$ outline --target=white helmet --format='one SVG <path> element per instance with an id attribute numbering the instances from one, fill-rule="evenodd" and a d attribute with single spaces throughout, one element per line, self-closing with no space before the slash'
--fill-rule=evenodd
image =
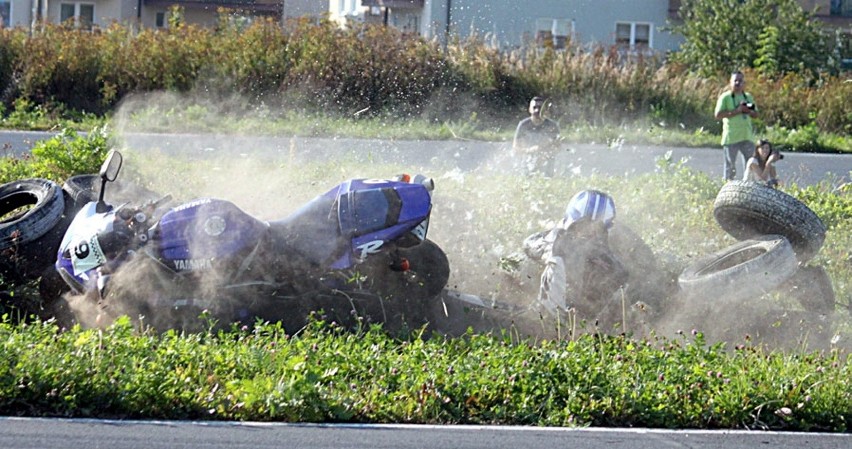
<path id="1" fill-rule="evenodd" d="M 616 210 L 614 201 L 608 194 L 595 190 L 583 190 L 574 195 L 569 202 L 564 215 L 563 226 L 565 229 L 572 223 L 585 219 L 602 222 L 608 230 L 611 228 L 616 214 Z"/>

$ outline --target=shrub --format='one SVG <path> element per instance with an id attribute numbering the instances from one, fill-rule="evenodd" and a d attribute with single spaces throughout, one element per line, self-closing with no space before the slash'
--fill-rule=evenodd
<path id="1" fill-rule="evenodd" d="M 75 117 L 80 112 L 108 113 L 130 94 L 164 91 L 193 94 L 214 101 L 239 95 L 244 99 L 227 103 L 238 112 L 287 104 L 287 112 L 323 113 L 351 117 L 362 111 L 387 120 L 422 116 L 438 122 L 464 120 L 475 112 L 481 121 L 497 118 L 498 126 L 514 126 L 533 94 L 550 97 L 549 115 L 564 123 L 621 125 L 635 121 L 718 131 L 721 125 L 711 117 L 715 99 L 728 81 L 723 77 L 700 78 L 685 65 L 650 57 L 632 57 L 602 46 L 589 50 L 570 44 L 566 50 L 540 49 L 530 46 L 500 51 L 478 36 L 442 45 L 389 27 L 357 25 L 344 29 L 327 20 L 316 23 L 298 19 L 283 26 L 268 20 L 258 20 L 248 25 L 227 20 L 225 12 L 217 29 L 180 24 L 163 30 L 141 29 L 115 24 L 94 33 L 49 24 L 31 37 L 22 29 L 0 30 L 0 85 L 6 97 L 1 99 L 10 115 L 17 97 L 43 109 L 45 116 Z M 795 129 L 814 123 L 820 131 L 848 135 L 852 121 L 849 98 L 852 93 L 852 83 L 833 76 L 790 72 L 771 78 L 748 72 L 750 87 L 761 109 L 762 125 Z"/>
<path id="2" fill-rule="evenodd" d="M 105 127 L 99 127 L 83 135 L 78 134 L 75 130 L 67 128 L 52 138 L 40 141 L 35 144 L 30 154 L 20 158 L 6 158 L 0 159 L 0 182 L 4 183 L 19 179 L 36 177 L 50 179 L 61 184 L 64 180 L 73 175 L 85 173 L 97 173 L 109 150 L 110 131 Z"/>

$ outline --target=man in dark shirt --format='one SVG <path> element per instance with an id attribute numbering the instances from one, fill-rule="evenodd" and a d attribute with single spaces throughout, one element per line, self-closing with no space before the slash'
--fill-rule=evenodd
<path id="1" fill-rule="evenodd" d="M 550 177 L 554 176 L 555 169 L 554 164 L 556 153 L 558 149 L 559 127 L 555 121 L 542 116 L 541 111 L 545 102 L 544 98 L 537 96 L 531 99 L 529 107 L 530 117 L 521 120 L 517 126 L 513 141 L 513 151 L 520 156 L 525 170 L 530 174 L 537 173 Z"/>

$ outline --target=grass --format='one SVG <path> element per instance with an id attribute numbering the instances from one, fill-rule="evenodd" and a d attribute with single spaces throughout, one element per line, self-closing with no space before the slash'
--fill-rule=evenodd
<path id="1" fill-rule="evenodd" d="M 578 323 L 582 333 L 536 336 L 509 325 L 494 334 L 469 333 L 457 339 L 418 332 L 398 335 L 365 325 L 347 332 L 331 323 L 314 322 L 303 329 L 283 329 L 275 324 L 249 323 L 215 331 L 211 321 L 206 332 L 154 334 L 124 318 L 102 330 L 62 329 L 47 318 L 20 320 L 12 309 L 0 324 L 0 415 L 323 422 L 375 422 L 497 424 L 556 426 L 620 426 L 674 428 L 734 428 L 848 432 L 852 413 L 849 300 L 852 296 L 852 270 L 847 259 L 852 236 L 849 219 L 852 197 L 825 184 L 803 188 L 788 186 L 788 192 L 808 204 L 830 229 L 823 249 L 814 262 L 829 271 L 838 300 L 832 343 L 821 351 L 807 350 L 804 344 L 785 349 L 767 346 L 742 333 L 719 343 L 706 339 L 707 328 L 667 334 L 642 334 Z M 631 225 L 676 274 L 691 258 L 719 249 L 733 242 L 712 220 L 712 203 L 721 183 L 674 161 L 661 158 L 656 173 L 629 178 L 569 177 L 551 180 L 484 173 L 434 173 L 437 183 L 430 237 L 447 249 L 454 270 L 472 283 L 500 289 L 499 263 L 517 249 L 522 239 L 561 215 L 565 200 L 579 188 L 600 188 L 616 197 L 621 222 Z M 341 160 L 311 164 L 277 161 L 219 159 L 189 160 L 127 150 L 123 178 L 145 180 L 145 185 L 183 200 L 203 193 L 231 199 L 250 212 L 279 216 L 350 175 L 381 177 L 406 168 Z M 39 145 L 30 159 L 0 161 L 0 173 L 23 177 L 36 172 L 60 181 L 71 171 L 93 172 L 108 142 L 99 132 L 80 139 L 69 133 Z M 39 294 L 33 286 L 4 285 L 20 305 Z M 797 307 L 778 294 L 759 299 L 779 307 Z"/>
<path id="2" fill-rule="evenodd" d="M 733 428 L 847 432 L 852 418 L 852 361 L 838 349 L 803 356 L 771 352 L 744 342 L 733 348 L 705 344 L 700 332 L 670 340 L 657 338 L 637 340 L 626 337 L 588 334 L 572 341 L 518 341 L 510 333 L 494 336 L 469 334 L 460 338 L 423 338 L 418 334 L 395 339 L 376 326 L 349 332 L 317 321 L 293 335 L 273 324 L 196 334 L 139 332 L 126 319 L 105 330 L 70 329 L 60 332 L 52 323 L 38 322 L 22 325 L 0 322 L 3 349 L 0 353 L 0 413 L 7 415 L 309 422 L 492 424 L 555 426 L 610 426 L 676 428 Z"/>
<path id="3" fill-rule="evenodd" d="M 141 108 L 101 117 L 90 114 L 71 119 L 43 113 L 39 108 L 14 113 L 0 120 L 0 129 L 49 130 L 74 129 L 80 131 L 109 126 L 132 132 L 244 134 L 346 137 L 371 139 L 511 141 L 518 120 L 524 116 L 523 110 L 513 117 L 485 117 L 473 112 L 465 119 L 440 121 L 435 119 L 412 117 L 396 117 L 389 113 L 378 116 L 342 116 L 330 114 L 296 112 L 264 106 L 224 117 L 219 109 L 210 105 L 171 103 L 167 101 L 165 106 L 153 102 Z M 689 129 L 681 124 L 648 118 L 638 122 L 619 124 L 605 124 L 575 123 L 562 125 L 562 135 L 566 141 L 574 143 L 623 143 L 681 147 L 719 147 L 719 130 Z M 768 138 L 785 151 L 852 153 L 852 137 L 823 133 L 812 127 L 793 129 L 768 127 L 758 134 Z"/>

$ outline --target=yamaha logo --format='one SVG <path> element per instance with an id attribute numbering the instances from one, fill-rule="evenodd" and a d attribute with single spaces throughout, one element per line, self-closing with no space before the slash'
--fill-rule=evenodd
<path id="1" fill-rule="evenodd" d="M 203 227 L 206 234 L 210 236 L 217 236 L 221 234 L 225 231 L 226 227 L 226 223 L 224 219 L 220 216 L 210 216 L 205 222 Z"/>

